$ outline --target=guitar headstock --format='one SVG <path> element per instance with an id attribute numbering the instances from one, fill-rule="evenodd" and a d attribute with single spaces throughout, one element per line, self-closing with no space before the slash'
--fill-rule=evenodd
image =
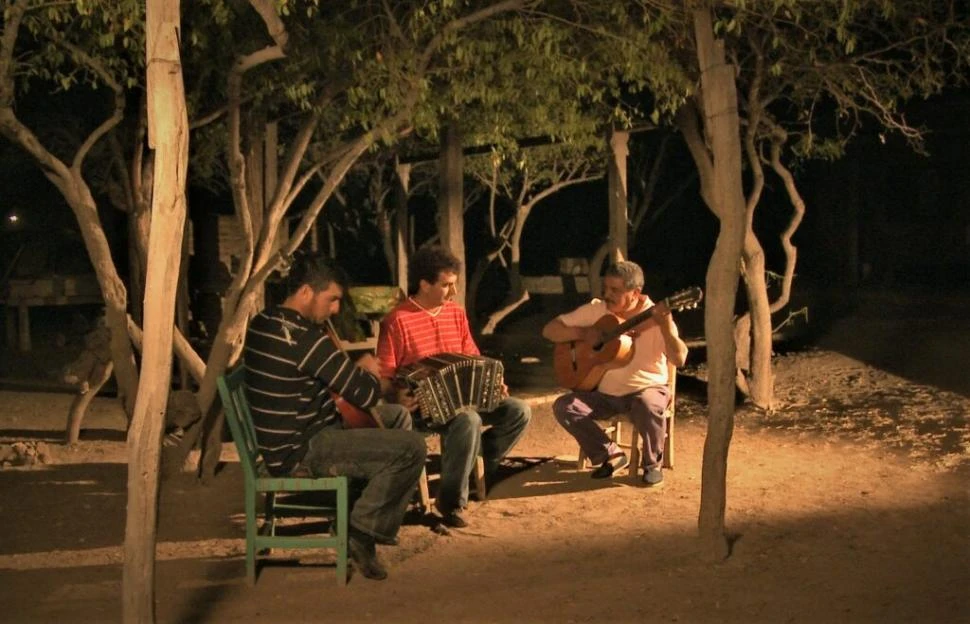
<path id="1" fill-rule="evenodd" d="M 701 288 L 696 286 L 679 291 L 665 298 L 664 302 L 670 311 L 679 311 L 696 308 L 704 297 Z"/>

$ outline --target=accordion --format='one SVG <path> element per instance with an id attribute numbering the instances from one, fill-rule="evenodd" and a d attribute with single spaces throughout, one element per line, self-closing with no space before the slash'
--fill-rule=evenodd
<path id="1" fill-rule="evenodd" d="M 469 408 L 488 412 L 494 410 L 503 398 L 504 367 L 501 361 L 481 356 L 475 356 L 452 353 L 443 353 L 425 358 L 412 364 L 399 368 L 396 376 L 399 384 L 410 389 L 417 398 L 421 419 L 429 426 L 440 426 L 449 423 L 458 411 Z"/>

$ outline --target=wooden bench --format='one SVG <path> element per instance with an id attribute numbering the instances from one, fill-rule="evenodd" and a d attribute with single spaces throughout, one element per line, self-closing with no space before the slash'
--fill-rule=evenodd
<path id="1" fill-rule="evenodd" d="M 630 453 L 629 476 L 633 482 L 637 483 L 640 467 L 640 434 L 627 413 L 620 413 L 598 423 L 605 426 L 604 430 L 615 444 L 621 448 L 628 449 Z M 668 405 L 664 413 L 666 424 L 666 432 L 662 464 L 664 468 L 673 468 L 674 462 L 675 407 L 676 399 L 676 383 L 677 371 L 676 367 L 668 363 L 668 386 L 670 398 Z M 622 441 L 622 423 L 627 423 L 631 425 L 630 444 Z M 578 454 L 577 469 L 582 470 L 586 468 L 586 455 L 580 447 Z"/>
<path id="2" fill-rule="evenodd" d="M 323 478 L 301 477 L 272 477 L 267 473 L 259 455 L 255 432 L 245 392 L 244 367 L 240 366 L 217 380 L 218 390 L 244 473 L 246 529 L 246 569 L 248 583 L 254 584 L 257 576 L 256 559 L 266 549 L 307 549 L 326 548 L 335 550 L 337 583 L 343 586 L 347 581 L 348 501 L 348 478 L 343 476 Z M 282 517 L 324 518 L 329 521 L 329 534 L 301 535 L 277 535 L 277 520 Z M 292 494 L 334 492 L 334 504 L 293 500 Z M 265 497 L 261 526 L 257 525 L 257 503 Z"/>

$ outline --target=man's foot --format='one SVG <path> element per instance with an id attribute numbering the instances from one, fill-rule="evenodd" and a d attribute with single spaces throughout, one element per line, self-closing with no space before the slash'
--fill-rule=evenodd
<path id="1" fill-rule="evenodd" d="M 455 528 L 464 528 L 468 526 L 468 524 L 462 516 L 459 509 L 453 509 L 446 512 L 436 507 L 442 519 L 442 524 L 448 527 Z"/>
<path id="2" fill-rule="evenodd" d="M 627 466 L 629 462 L 627 456 L 623 453 L 617 453 L 611 456 L 591 473 L 591 477 L 595 479 L 601 479 L 610 478 L 617 471 Z"/>
<path id="3" fill-rule="evenodd" d="M 366 578 L 374 580 L 382 580 L 388 577 L 387 571 L 377 556 L 374 538 L 359 531 L 351 530 L 348 541 L 348 549 L 350 556 L 359 572 Z"/>
<path id="4" fill-rule="evenodd" d="M 375 543 L 383 545 L 392 546 L 399 546 L 400 542 L 398 537 L 393 537 L 389 538 L 374 538 Z"/>
<path id="5" fill-rule="evenodd" d="M 659 466 L 645 469 L 642 479 L 643 482 L 649 487 L 660 485 L 663 481 L 663 473 L 661 468 Z"/>

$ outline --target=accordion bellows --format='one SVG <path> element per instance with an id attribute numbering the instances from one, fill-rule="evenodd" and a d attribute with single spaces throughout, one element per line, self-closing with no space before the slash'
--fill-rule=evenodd
<path id="1" fill-rule="evenodd" d="M 411 389 L 417 399 L 420 411 L 420 418 L 430 426 L 446 425 L 460 410 L 471 409 L 488 412 L 495 409 L 503 397 L 504 368 L 502 362 L 491 358 L 453 353 L 441 353 L 400 368 L 397 373 L 398 382 Z"/>

